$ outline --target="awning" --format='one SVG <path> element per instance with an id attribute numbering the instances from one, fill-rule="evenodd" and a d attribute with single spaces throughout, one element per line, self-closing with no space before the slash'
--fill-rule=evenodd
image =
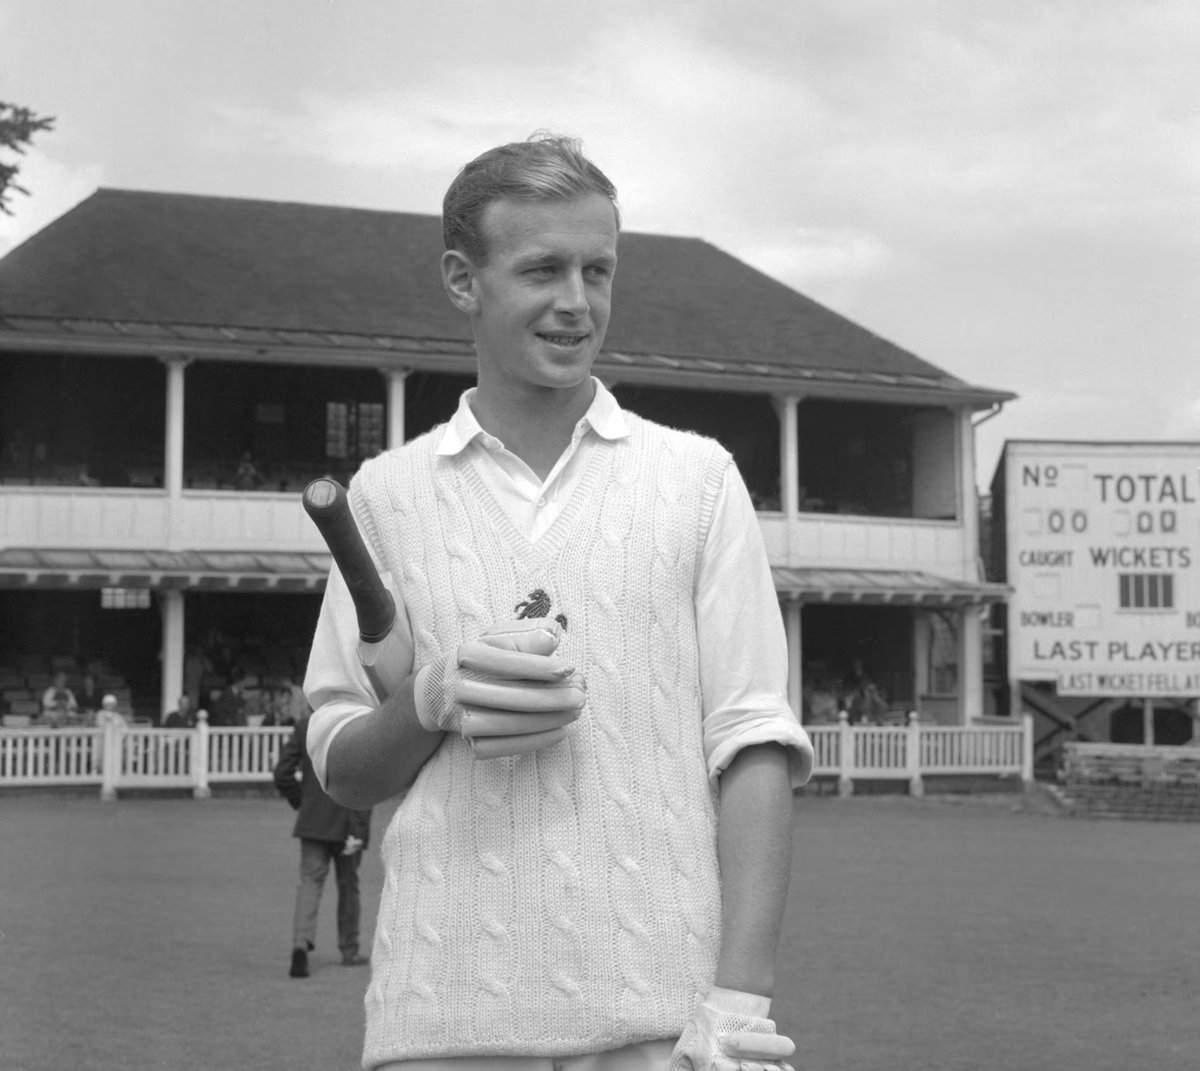
<path id="1" fill-rule="evenodd" d="M 774 567 L 772 573 L 776 589 L 779 594 L 803 603 L 859 603 L 905 605 L 979 605 L 1005 601 L 1012 590 L 1003 584 L 955 580 L 917 571 L 870 570 Z"/>
<path id="2" fill-rule="evenodd" d="M 322 591 L 332 562 L 328 553 L 113 550 L 10 548 L 0 551 L 0 588 L 65 588 L 138 587 L 238 591 Z M 862 603 L 905 605 L 978 605 L 1004 601 L 1011 592 L 1005 585 L 954 580 L 916 571 L 864 570 L 778 567 L 771 569 L 778 594 L 803 602 Z"/>
<path id="3" fill-rule="evenodd" d="M 137 587 L 239 591 L 322 591 L 330 567 L 331 555 L 322 553 L 114 550 L 8 548 L 0 551 L 0 588 L 68 588 Z"/>

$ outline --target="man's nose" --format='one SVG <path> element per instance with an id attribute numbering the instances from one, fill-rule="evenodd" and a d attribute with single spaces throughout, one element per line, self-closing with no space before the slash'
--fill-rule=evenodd
<path id="1" fill-rule="evenodd" d="M 587 312 L 589 307 L 587 297 L 586 289 L 581 271 L 567 271 L 562 273 L 561 282 L 556 297 L 556 310 L 575 315 L 582 315 Z"/>

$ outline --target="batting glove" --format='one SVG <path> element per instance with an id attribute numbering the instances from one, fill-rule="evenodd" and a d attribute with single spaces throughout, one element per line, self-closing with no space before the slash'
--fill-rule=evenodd
<path id="1" fill-rule="evenodd" d="M 561 627 L 550 619 L 520 619 L 491 626 L 476 640 L 461 644 L 456 651 L 422 667 L 415 676 L 414 695 L 418 718 L 426 730 L 456 732 L 470 741 L 476 758 L 493 758 L 536 750 L 562 740 L 568 725 L 579 717 L 585 701 L 584 681 L 569 664 L 553 656 L 561 638 Z"/>
<path id="2" fill-rule="evenodd" d="M 668 1071 L 794 1071 L 786 1059 L 795 1052 L 793 1040 L 775 1032 L 775 1024 L 768 1016 L 770 1008 L 770 998 L 714 987 L 699 1006 L 686 1026 L 672 1054 Z"/>

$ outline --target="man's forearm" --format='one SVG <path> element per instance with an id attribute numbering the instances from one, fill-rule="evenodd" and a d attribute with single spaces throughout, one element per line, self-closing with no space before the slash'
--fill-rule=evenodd
<path id="1" fill-rule="evenodd" d="M 790 875 L 792 852 L 792 799 L 787 752 L 778 744 L 763 744 L 742 749 L 721 775 L 718 827 L 718 850 L 722 891 L 723 932 L 715 984 L 725 988 L 768 996 L 773 996 L 776 955 Z"/>
<path id="2" fill-rule="evenodd" d="M 341 728 L 330 744 L 326 772 L 327 792 L 338 804 L 355 809 L 368 809 L 408 789 L 424 764 L 437 748 L 445 734 L 429 732 L 422 727 L 416 715 L 412 692 L 412 676 L 399 691 L 370 713 L 353 719 Z"/>

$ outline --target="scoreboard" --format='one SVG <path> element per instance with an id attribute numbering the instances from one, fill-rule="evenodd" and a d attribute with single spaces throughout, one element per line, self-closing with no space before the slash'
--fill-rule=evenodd
<path id="1" fill-rule="evenodd" d="M 1002 501 L 994 501 L 1005 545 L 1006 579 L 1014 591 L 1008 606 L 1009 678 L 1055 682 L 1060 695 L 1200 697 L 1200 443 L 1091 443 L 1011 441 L 1006 446 L 994 488 Z"/>

